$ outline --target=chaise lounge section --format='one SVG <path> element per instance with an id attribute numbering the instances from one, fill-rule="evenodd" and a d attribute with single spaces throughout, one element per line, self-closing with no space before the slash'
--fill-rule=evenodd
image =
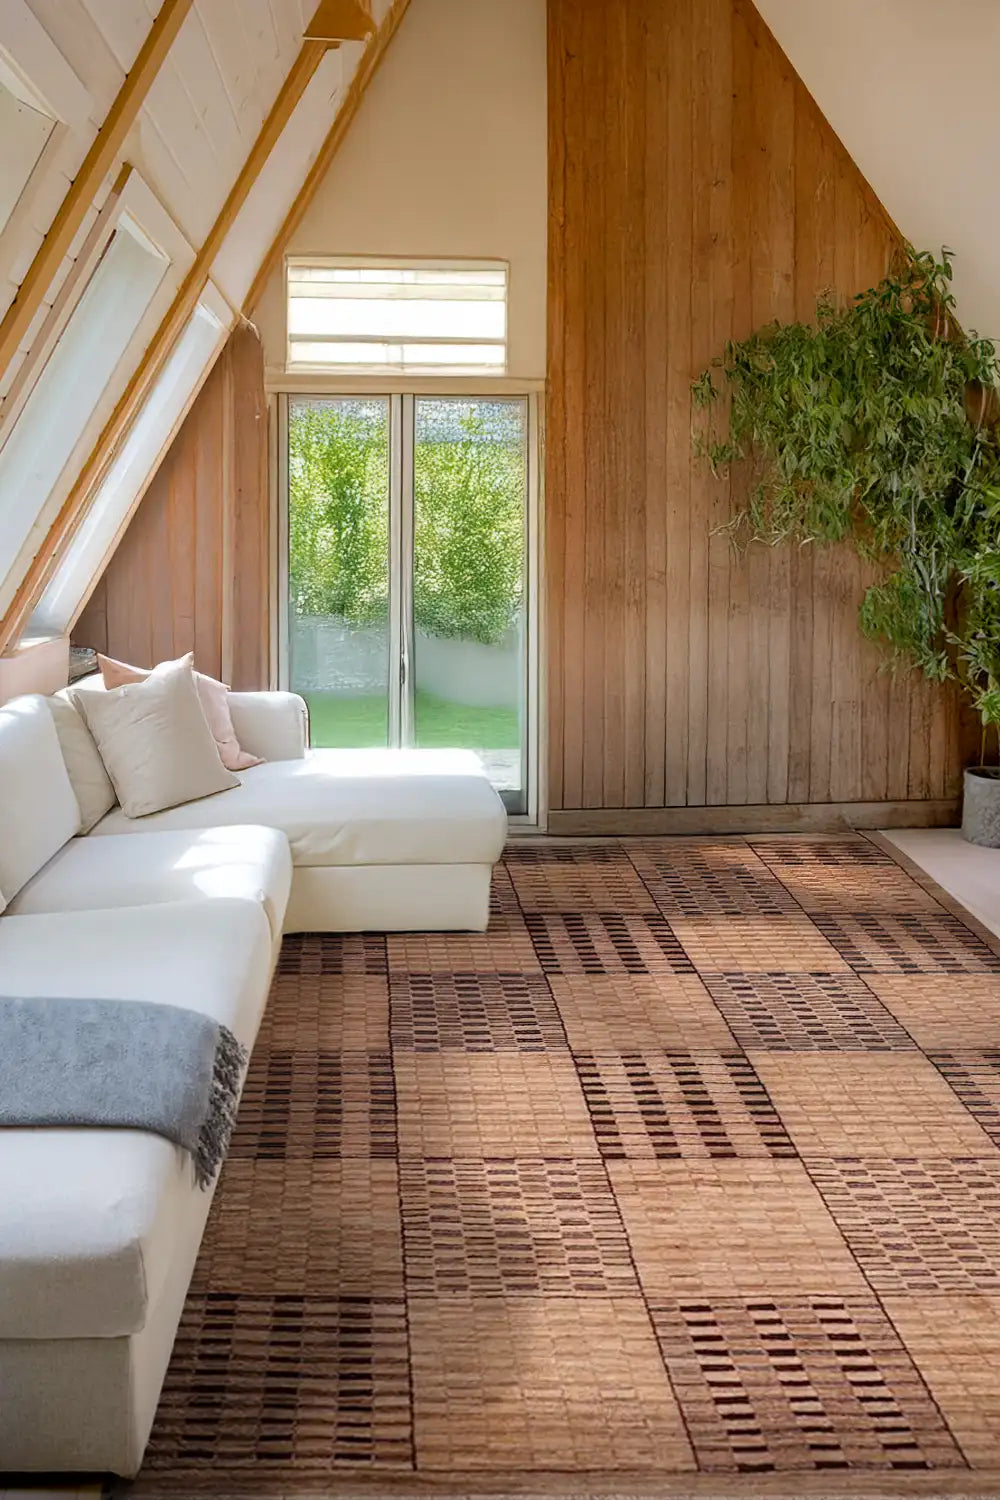
<path id="1" fill-rule="evenodd" d="M 0 1138 L 0 1471 L 105 1471 L 134 1475 L 142 1457 L 213 1196 L 195 1185 L 189 1156 L 162 1137 L 133 1130 L 5 1129 Z M 0 972 L 4 991 L 26 996 L 62 995 L 181 1004 L 224 1022 L 245 1047 L 252 1048 L 264 1009 L 277 947 L 262 907 L 240 897 L 0 919 Z"/>
<path id="2" fill-rule="evenodd" d="M 505 810 L 474 757 L 455 752 L 339 752 L 308 749 L 305 704 L 292 694 L 231 694 L 234 724 L 244 747 L 268 761 L 239 774 L 239 787 L 162 813 L 134 820 L 110 807 L 83 836 L 81 806 L 94 804 L 96 750 L 67 696 L 22 698 L 0 709 L 0 995 L 149 1001 L 195 1009 L 226 1025 L 249 1051 L 257 1036 L 283 931 L 486 928 L 490 871 L 504 844 Z M 196 1188 L 189 1155 L 158 1135 L 132 1129 L 0 1129 L 0 1471 L 107 1471 L 130 1477 L 139 1469 L 213 1194 Z"/>
<path id="3" fill-rule="evenodd" d="M 284 931 L 485 930 L 488 921 L 490 874 L 507 838 L 505 807 L 474 753 L 458 750 L 338 750 L 309 748 L 306 704 L 297 694 L 277 693 L 230 693 L 229 703 L 240 744 L 265 762 L 239 774 L 241 785 L 229 792 L 135 820 L 114 808 L 94 828 L 90 837 L 168 831 L 190 831 L 236 825 L 261 825 L 283 831 L 292 850 L 293 878 Z M 85 680 L 84 690 L 103 691 L 100 677 Z"/>

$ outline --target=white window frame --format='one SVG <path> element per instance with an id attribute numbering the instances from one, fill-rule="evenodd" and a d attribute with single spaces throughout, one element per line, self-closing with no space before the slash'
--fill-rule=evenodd
<path id="1" fill-rule="evenodd" d="M 165 282 L 169 282 L 173 293 L 194 260 L 194 249 L 135 168 L 128 168 L 121 189 L 111 193 L 87 236 L 70 272 L 39 328 L 30 334 L 30 347 L 12 383 L 0 402 L 0 448 L 26 402 L 67 326 L 84 291 L 122 219 L 127 217 L 166 262 L 163 278 L 154 294 L 153 303 L 163 304 Z M 148 309 L 135 335 L 151 320 Z"/>
<path id="2" fill-rule="evenodd" d="M 30 354 L 17 374 L 0 410 L 0 450 L 11 434 L 47 362 L 67 328 L 85 290 L 122 218 L 128 217 L 131 232 L 145 238 L 164 261 L 164 272 L 147 306 L 50 494 L 44 501 L 17 556 L 12 559 L 0 590 L 0 610 L 7 607 L 17 582 L 68 495 L 83 463 L 90 455 L 127 384 L 139 364 L 195 257 L 195 252 L 181 230 L 136 170 L 132 169 L 116 198 L 97 219 L 71 274 L 33 340 Z"/>
<path id="3" fill-rule="evenodd" d="M 510 266 L 508 261 L 485 258 L 453 258 L 374 256 L 285 255 L 283 280 L 283 312 L 285 336 L 285 372 L 290 375 L 348 380 L 385 379 L 393 390 L 414 390 L 414 380 L 431 380 L 437 383 L 464 380 L 492 385 L 507 378 L 509 367 Z M 494 369 L 471 368 L 466 372 L 453 368 L 431 369 L 413 373 L 389 366 L 381 376 L 377 366 L 361 365 L 354 367 L 348 365 L 324 366 L 293 362 L 291 355 L 292 336 L 289 329 L 289 272 L 296 267 L 311 267 L 355 270 L 500 271 L 504 272 L 504 309 L 503 362 Z M 415 336 L 400 340 L 406 344 L 450 345 L 494 343 L 499 341 L 480 338 L 442 337 L 438 339 Z M 311 341 L 336 343 L 341 340 L 317 334 Z M 360 343 L 369 341 L 363 334 L 342 341 Z M 296 336 L 305 342 L 307 335 Z"/>
<path id="4" fill-rule="evenodd" d="M 510 815 L 511 826 L 538 829 L 544 809 L 544 769 L 542 761 L 540 654 L 541 486 L 542 448 L 540 383 L 506 382 L 503 388 L 489 378 L 457 382 L 430 378 L 412 381 L 398 375 L 389 390 L 384 380 L 348 380 L 338 375 L 337 381 L 287 387 L 273 392 L 275 402 L 276 470 L 275 575 L 277 612 L 276 674 L 278 686 L 287 687 L 289 678 L 288 603 L 288 533 L 289 511 L 288 460 L 288 415 L 290 399 L 333 395 L 388 398 L 390 430 L 390 485 L 396 500 L 390 495 L 390 663 L 411 654 L 402 622 L 408 617 L 410 581 L 403 577 L 404 540 L 399 529 L 412 514 L 411 470 L 403 459 L 407 433 L 412 430 L 412 410 L 415 396 L 491 401 L 506 398 L 524 400 L 527 417 L 526 448 L 527 510 L 525 536 L 525 638 L 526 670 L 524 723 L 522 727 L 522 771 L 526 812 Z M 398 703 L 404 700 L 389 689 L 390 736 L 410 728 L 400 723 Z M 403 413 L 408 401 L 411 411 Z"/>

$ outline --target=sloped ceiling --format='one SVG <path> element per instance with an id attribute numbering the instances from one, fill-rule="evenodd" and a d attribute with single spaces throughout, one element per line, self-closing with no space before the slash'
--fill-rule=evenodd
<path id="1" fill-rule="evenodd" d="M 1000 339 L 1000 194 L 997 190 L 1000 105 L 996 74 L 1000 57 L 1000 2 L 994 0 L 754 0 L 757 7 L 808 89 L 903 234 L 920 248 L 938 251 L 944 245 L 956 252 L 954 289 L 963 326 Z"/>
<path id="2" fill-rule="evenodd" d="M 59 290 L 72 274 L 80 245 L 95 223 L 122 161 L 135 169 L 201 262 L 197 275 L 210 277 L 229 303 L 222 316 L 228 328 L 345 101 L 349 86 L 368 50 L 364 43 L 346 40 L 316 61 L 302 44 L 318 0 L 194 0 L 145 97 L 113 172 L 97 187 L 74 243 L 44 295 L 25 338 L 0 371 L 0 443 L 17 423 L 13 394 L 5 414 L 2 400 L 23 367 L 33 381 L 42 367 L 42 338 Z M 60 140 L 61 157 L 15 227 L 11 218 L 0 250 L 0 316 L 9 307 L 101 123 L 109 113 L 163 0 L 0 0 L 0 57 L 12 46 L 12 62 L 36 35 L 51 54 L 48 77 L 60 68 L 83 101 L 76 121 Z M 172 346 L 171 309 L 154 338 L 137 330 L 87 428 L 98 439 L 83 464 L 75 454 L 40 509 L 35 505 L 30 536 L 0 582 L 0 647 L 16 640 L 27 615 L 71 530 L 63 509 L 75 485 L 82 495 L 74 517 L 86 516 L 90 466 L 98 473 L 125 439 L 149 395 L 144 386 L 116 428 L 118 407 L 100 431 L 113 402 L 131 402 L 131 383 L 144 379 L 151 388 Z M 364 0 L 377 40 L 391 0 Z M 193 309 L 182 285 L 176 296 L 178 334 Z M 191 400 L 217 350 L 212 350 L 203 366 L 189 371 Z M 303 93 L 285 91 L 295 77 L 310 78 L 305 66 L 316 67 Z M 268 134 L 272 108 L 285 122 L 278 138 Z M 280 113 L 283 95 L 293 102 L 290 115 Z M 394 0 L 393 15 L 405 10 L 405 0 Z M 66 103 L 62 97 L 52 99 L 54 115 Z"/>

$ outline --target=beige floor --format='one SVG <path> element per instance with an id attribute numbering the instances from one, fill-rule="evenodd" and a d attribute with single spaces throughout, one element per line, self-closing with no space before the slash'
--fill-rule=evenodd
<path id="1" fill-rule="evenodd" d="M 986 848 L 967 843 L 958 829 L 907 829 L 886 831 L 885 838 L 918 866 L 995 934 L 1000 934 L 1000 849 Z"/>

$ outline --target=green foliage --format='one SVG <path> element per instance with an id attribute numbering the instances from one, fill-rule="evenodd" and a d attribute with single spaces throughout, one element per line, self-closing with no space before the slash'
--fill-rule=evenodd
<path id="1" fill-rule="evenodd" d="M 462 439 L 436 440 L 418 428 L 414 470 L 415 532 L 414 617 L 416 625 L 434 635 L 467 638 L 490 644 L 500 641 L 515 620 L 520 606 L 523 573 L 524 463 L 520 443 L 491 441 L 487 423 L 472 410 L 465 409 L 458 419 Z"/>
<path id="2" fill-rule="evenodd" d="M 289 414 L 289 585 L 292 607 L 298 615 L 335 614 L 357 626 L 386 620 L 388 609 L 388 442 L 387 415 L 384 403 L 374 402 L 361 411 L 357 403 L 294 403 Z"/>
<path id="3" fill-rule="evenodd" d="M 907 246 L 897 267 L 878 285 L 841 307 L 828 297 L 819 301 L 815 324 L 770 325 L 727 349 L 693 385 L 694 404 L 705 414 L 694 441 L 717 475 L 738 463 L 750 472 L 749 492 L 730 523 L 736 541 L 832 543 L 848 539 L 880 573 L 860 607 L 861 629 L 887 646 L 894 661 L 917 665 L 933 680 L 958 680 L 966 687 L 985 723 L 1000 724 L 1000 445 L 993 412 L 1000 365 L 992 342 L 963 334 L 953 318 L 951 255 L 943 251 L 941 260 Z M 724 433 L 715 436 L 720 415 Z"/>
<path id="4" fill-rule="evenodd" d="M 414 621 L 430 634 L 497 643 L 517 620 L 523 588 L 524 462 L 517 424 L 484 410 L 484 402 L 428 402 L 419 409 L 414 468 Z M 290 413 L 289 454 L 289 577 L 292 606 L 299 615 L 332 614 L 360 627 L 386 619 L 388 604 L 388 438 L 385 405 L 374 401 L 361 408 L 352 402 L 293 403 Z"/>

